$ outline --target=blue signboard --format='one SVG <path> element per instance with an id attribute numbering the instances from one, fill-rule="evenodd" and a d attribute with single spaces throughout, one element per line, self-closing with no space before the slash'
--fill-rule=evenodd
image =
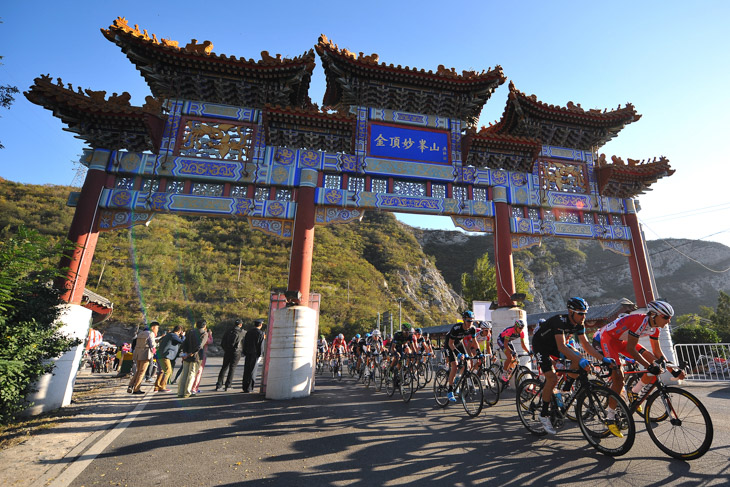
<path id="1" fill-rule="evenodd" d="M 445 131 L 437 131 L 371 123 L 370 127 L 369 142 L 369 156 L 447 164 L 449 163 L 449 133 Z"/>

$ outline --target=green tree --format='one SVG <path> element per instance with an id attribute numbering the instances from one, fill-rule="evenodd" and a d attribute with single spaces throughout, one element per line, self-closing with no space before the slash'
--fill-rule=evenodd
<path id="1" fill-rule="evenodd" d="M 709 318 L 712 322 L 711 326 L 718 334 L 723 343 L 730 342 L 730 295 L 722 291 L 719 291 L 717 305 L 714 311 L 710 313 Z"/>
<path id="2" fill-rule="evenodd" d="M 56 265 L 63 249 L 61 245 L 53 244 L 35 231 L 20 227 L 14 233 L 7 227 L 1 232 L 0 251 L 0 422 L 4 423 L 14 418 L 15 414 L 28 406 L 24 398 L 31 390 L 31 386 L 41 375 L 51 372 L 54 366 L 48 360 L 59 356 L 78 344 L 76 340 L 65 337 L 59 331 L 60 325 L 55 323 L 59 313 L 59 293 L 48 284 L 59 274 Z"/>
<path id="3" fill-rule="evenodd" d="M 705 324 L 706 320 L 695 314 L 687 314 L 677 317 L 676 322 L 672 328 L 672 339 L 675 344 L 708 343 L 720 343 L 720 337 L 716 331 L 711 327 Z"/>
<path id="4" fill-rule="evenodd" d="M 462 291 L 463 299 L 469 304 L 475 301 L 497 301 L 496 268 L 491 265 L 489 256 L 486 252 L 477 261 L 471 274 L 463 273 L 461 277 Z M 529 287 L 520 268 L 515 267 L 514 272 L 516 293 L 526 293 L 526 301 L 531 301 L 533 297 L 528 291 Z"/>
<path id="5" fill-rule="evenodd" d="M 16 95 L 19 91 L 17 87 L 9 85 L 0 86 L 0 106 L 9 109 L 14 100 L 14 95 Z M 5 148 L 0 142 L 0 149 Z M 0 61 L 4 57 L 0 56 Z"/>

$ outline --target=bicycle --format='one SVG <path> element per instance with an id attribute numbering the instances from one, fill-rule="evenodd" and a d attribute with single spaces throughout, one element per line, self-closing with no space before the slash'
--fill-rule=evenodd
<path id="1" fill-rule="evenodd" d="M 331 366 L 333 380 L 334 379 L 342 380 L 342 371 L 343 367 L 341 354 L 337 353 L 335 358 L 331 358 Z"/>
<path id="2" fill-rule="evenodd" d="M 369 365 L 366 366 L 366 376 L 364 379 L 365 386 L 368 387 L 372 381 L 377 389 L 381 381 L 380 375 L 381 369 L 379 364 L 380 354 L 379 352 L 372 352 L 370 355 L 370 360 Z"/>
<path id="3" fill-rule="evenodd" d="M 433 374 L 433 370 L 430 361 L 431 353 L 424 354 L 423 352 L 415 354 L 417 361 L 415 365 L 415 376 L 417 380 L 417 388 L 423 389 L 431 381 Z M 422 357 L 426 357 L 426 362 L 422 361 Z"/>
<path id="4" fill-rule="evenodd" d="M 317 352 L 316 367 L 316 374 L 320 375 L 324 373 L 325 364 L 326 362 L 323 353 L 319 352 L 318 354 Z"/>
<path id="5" fill-rule="evenodd" d="M 404 354 L 400 360 L 401 366 L 399 370 L 398 380 L 399 384 L 398 384 L 402 398 L 405 403 L 409 402 L 415 392 L 417 380 L 414 374 L 413 365 L 411 362 L 412 354 L 410 355 Z"/>
<path id="6" fill-rule="evenodd" d="M 347 366 L 350 377 L 353 377 L 355 373 L 356 365 L 356 361 L 354 353 L 349 353 L 347 357 Z"/>
<path id="7" fill-rule="evenodd" d="M 460 369 L 462 374 L 454 379 L 454 395 L 459 397 L 464 408 L 468 416 L 475 417 L 479 415 L 484 405 L 484 393 L 481 381 L 477 375 L 469 369 L 467 361 L 475 359 L 478 357 L 463 357 L 463 364 L 457 364 L 457 375 Z M 434 395 L 436 402 L 439 407 L 444 408 L 449 404 L 448 393 L 448 383 L 449 369 L 440 368 L 436 373 L 434 380 Z"/>
<path id="8" fill-rule="evenodd" d="M 646 404 L 641 415 L 644 420 L 646 428 L 653 442 L 665 453 L 674 458 L 685 460 L 693 460 L 701 457 L 708 451 L 712 443 L 714 435 L 714 428 L 709 414 L 706 408 L 696 397 L 686 390 L 676 386 L 667 386 L 658 374 L 654 382 L 645 386 L 638 396 L 630 405 L 630 410 L 633 414 L 645 400 Z M 645 370 L 631 373 L 637 377 L 649 372 Z"/>
<path id="9" fill-rule="evenodd" d="M 499 380 L 498 376 L 494 372 L 489 363 L 493 357 L 491 354 L 481 354 L 477 356 L 479 360 L 478 367 L 475 373 L 476 373 L 482 383 L 484 391 L 484 401 L 487 406 L 494 406 L 499 400 L 501 395 L 502 385 Z"/>
<path id="10" fill-rule="evenodd" d="M 504 359 L 498 359 L 491 365 L 491 369 L 499 380 L 500 390 L 502 391 L 508 387 L 510 381 L 514 377 L 515 389 L 525 380 L 531 378 L 536 378 L 536 374 L 528 367 L 523 365 L 516 364 L 507 375 L 505 372 L 504 365 Z M 516 358 L 518 359 L 522 357 L 531 357 L 531 361 L 533 356 L 526 354 L 516 354 Z M 508 379 L 504 379 L 505 375 Z"/>
<path id="11" fill-rule="evenodd" d="M 631 448 L 635 440 L 636 429 L 631 411 L 618 394 L 606 387 L 591 381 L 586 370 L 580 368 L 575 370 L 562 370 L 562 373 L 576 373 L 579 377 L 574 381 L 577 385 L 573 394 L 561 391 L 562 399 L 559 405 L 555 394 L 552 395 L 549 412 L 553 427 L 558 429 L 563 427 L 568 413 L 575 402 L 575 413 L 581 432 L 591 446 L 600 452 L 609 456 L 620 456 L 626 454 Z M 547 434 L 539 420 L 542 408 L 542 391 L 545 383 L 537 379 L 527 379 L 518 386 L 516 401 L 517 412 L 521 422 L 534 435 L 543 436 Z M 624 437 L 615 436 L 608 430 L 607 406 L 610 399 L 616 400 L 615 423 Z"/>

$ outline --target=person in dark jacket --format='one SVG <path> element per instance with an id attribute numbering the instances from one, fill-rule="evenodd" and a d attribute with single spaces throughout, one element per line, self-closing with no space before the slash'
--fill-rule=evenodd
<path id="1" fill-rule="evenodd" d="M 226 392 L 230 386 L 235 373 L 236 368 L 241 357 L 241 349 L 242 339 L 244 335 L 242 320 L 236 318 L 234 327 L 225 333 L 221 342 L 221 346 L 224 351 L 223 365 L 220 370 L 215 390 L 218 391 L 223 387 Z"/>
<path id="2" fill-rule="evenodd" d="M 182 333 L 182 326 L 174 326 L 173 331 L 165 335 L 160 341 L 157 351 L 157 360 L 161 371 L 157 378 L 154 390 L 158 392 L 171 392 L 167 387 L 167 383 L 172 373 L 172 362 L 176 357 L 183 342 Z"/>
<path id="3" fill-rule="evenodd" d="M 254 386 L 253 372 L 257 361 L 261 354 L 262 345 L 265 335 L 262 329 L 264 319 L 257 319 L 255 322 L 255 327 L 247 332 L 243 341 L 243 353 L 245 356 L 245 361 L 242 388 L 244 393 L 252 391 Z"/>
<path id="4" fill-rule="evenodd" d="M 196 323 L 196 327 L 187 334 L 182 346 L 182 352 L 180 356 L 183 358 L 183 372 L 178 385 L 178 397 L 185 398 L 197 395 L 192 390 L 193 383 L 197 372 L 200 367 L 202 360 L 202 353 L 203 345 L 207 343 L 208 337 L 207 324 L 205 320 L 201 320 Z"/>

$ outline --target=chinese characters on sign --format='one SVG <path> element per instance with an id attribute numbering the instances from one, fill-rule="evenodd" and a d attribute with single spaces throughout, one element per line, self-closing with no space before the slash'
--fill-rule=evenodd
<path id="1" fill-rule="evenodd" d="M 369 150 L 369 156 L 381 157 L 447 164 L 449 163 L 449 133 L 445 131 L 420 130 L 372 123 L 370 127 Z"/>

